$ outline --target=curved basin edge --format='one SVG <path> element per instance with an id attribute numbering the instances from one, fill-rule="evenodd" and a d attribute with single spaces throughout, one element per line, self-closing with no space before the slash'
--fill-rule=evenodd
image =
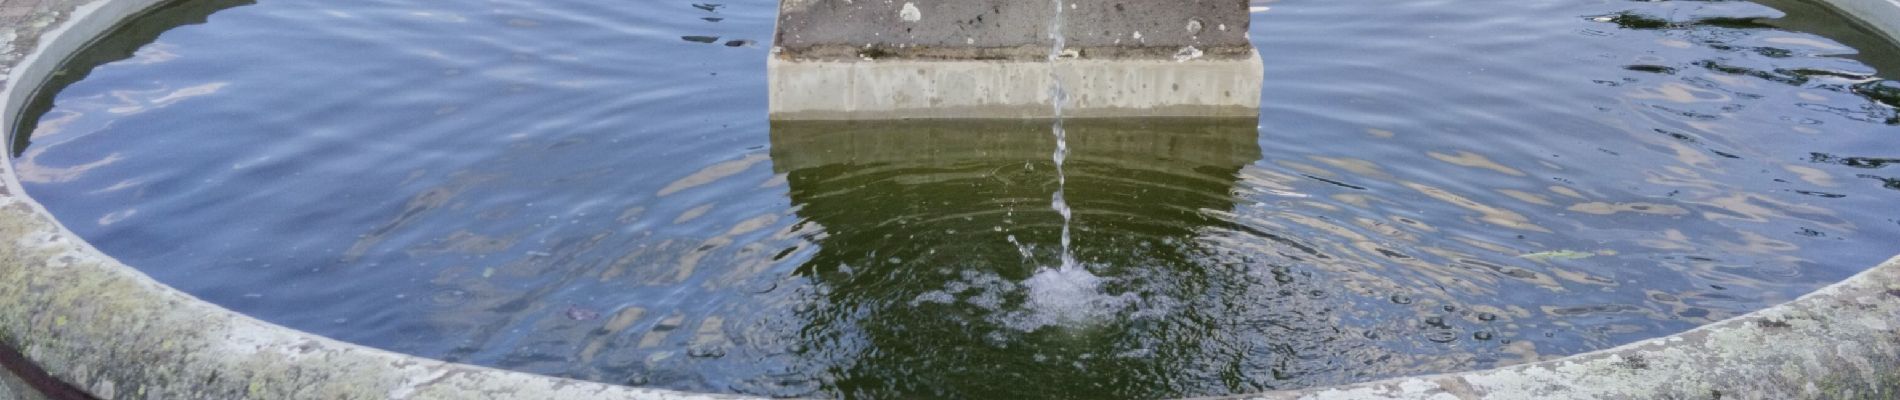
<path id="1" fill-rule="evenodd" d="M 98 398 L 413 399 L 712 399 L 737 397 L 610 385 L 432 360 L 336 341 L 240 315 L 164 285 L 100 252 L 55 221 L 43 206 L 24 193 L 9 159 L 0 163 L 0 343 L 13 348 L 50 375 Z M 1835 399 L 1900 397 L 1900 256 L 1790 302 L 1678 334 L 1558 359 L 1480 371 L 1402 378 L 1335 387 L 1221 397 L 1225 399 L 1355 399 L 1816 398 Z M 55 73 L 64 59 L 121 22 L 166 0 L 0 0 L 0 94 L 0 133 L 11 139 L 14 123 L 33 91 Z M 1826 0 L 1891 38 L 1900 37 L 1900 0 Z M 0 399 L 39 396 L 11 379 L 0 379 Z"/>

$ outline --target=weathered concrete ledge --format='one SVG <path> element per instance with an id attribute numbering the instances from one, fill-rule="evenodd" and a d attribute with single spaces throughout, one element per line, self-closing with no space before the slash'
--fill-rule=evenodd
<path id="1" fill-rule="evenodd" d="M 1057 63 L 1008 60 L 1000 61 L 882 60 L 850 61 L 814 61 L 770 60 L 769 106 L 772 120 L 906 119 L 911 118 L 1044 118 L 1054 116 L 1052 88 L 1059 82 L 1067 96 L 1064 117 L 1257 117 L 1262 79 L 1260 58 L 1250 54 L 1249 58 L 1179 62 L 1168 60 L 1069 60 Z"/>
<path id="2" fill-rule="evenodd" d="M 18 350 L 52 376 L 99 398 L 414 399 L 673 399 L 728 397 L 616 386 L 442 362 L 343 343 L 241 316 L 168 287 L 101 253 L 61 226 L 42 206 L 24 194 L 9 160 L 0 164 L 0 343 Z M 1396 379 L 1347 386 L 1234 397 L 1267 399 L 1674 398 L 1842 399 L 1900 398 L 1900 263 L 1898 257 L 1837 284 L 1782 305 L 1680 334 L 1562 359 L 1474 372 Z M 0 72 L 5 73 L 0 121 L 9 137 L 31 92 L 53 75 L 61 60 L 123 19 L 162 2 L 158 0 L 0 0 Z M 1830 0 L 1891 36 L 1900 31 L 1900 5 L 1892 0 Z M 0 398 L 31 397 L 17 380 L 0 376 Z"/>
<path id="3" fill-rule="evenodd" d="M 775 43 L 776 58 L 794 61 L 883 59 L 938 60 L 999 60 L 1044 61 L 1055 43 L 1049 35 L 1054 24 L 1065 39 L 1064 52 L 1078 58 L 1112 60 L 1147 59 L 1169 59 L 1189 48 L 1209 59 L 1237 59 L 1251 57 L 1254 51 L 1247 37 L 1249 25 L 1248 0 L 1063 0 L 1065 7 L 1058 16 L 1055 3 L 1045 0 L 900 0 L 878 1 L 842 0 L 781 0 Z"/>
<path id="4" fill-rule="evenodd" d="M 1246 36 L 1250 19 L 1247 0 L 1066 0 L 1059 16 L 1055 2 L 1012 0 L 931 1 L 782 0 L 772 58 L 768 61 L 770 110 L 773 120 L 816 120 L 940 118 L 1041 118 L 1054 116 L 1054 87 L 1066 94 L 1064 117 L 1221 117 L 1257 116 L 1262 76 L 1261 59 Z M 1055 32 L 1064 38 L 1058 54 Z"/>

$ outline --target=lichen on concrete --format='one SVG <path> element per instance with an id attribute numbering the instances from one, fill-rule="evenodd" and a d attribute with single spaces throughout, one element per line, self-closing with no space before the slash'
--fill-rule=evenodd
<path id="1" fill-rule="evenodd" d="M 77 5 L 86 2 L 81 0 L 0 0 L 0 87 L 4 87 L 12 69 L 16 65 L 29 53 L 35 49 L 41 34 L 64 19 Z"/>

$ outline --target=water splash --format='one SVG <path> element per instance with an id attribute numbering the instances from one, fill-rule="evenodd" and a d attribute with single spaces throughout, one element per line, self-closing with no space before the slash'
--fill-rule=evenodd
<path id="1" fill-rule="evenodd" d="M 1072 250 L 1072 236 L 1073 212 L 1066 199 L 1066 176 L 1065 163 L 1069 153 L 1063 114 L 1067 99 L 1057 64 L 1065 54 L 1066 39 L 1062 33 L 1064 14 L 1063 0 L 1051 0 L 1055 12 L 1047 33 L 1053 43 L 1047 58 L 1050 68 L 1053 122 L 1052 131 L 1056 144 L 1052 157 L 1059 184 L 1051 197 L 1051 206 L 1062 218 L 1059 255 L 1061 263 L 1055 268 L 1041 268 L 1021 284 L 1026 291 L 1025 312 L 1012 318 L 1014 327 L 1027 331 L 1051 325 L 1077 326 L 1108 319 L 1135 302 L 1133 294 L 1110 295 L 1102 291 L 1102 278 L 1091 273 L 1075 259 Z"/>
<path id="2" fill-rule="evenodd" d="M 909 306 L 942 305 L 965 305 L 983 311 L 988 322 L 1020 332 L 1033 332 L 1047 327 L 1070 328 L 1083 328 L 1127 314 L 1130 319 L 1144 319 L 1165 316 L 1173 308 L 1173 301 L 1163 296 L 1145 300 L 1135 293 L 1129 292 L 1111 295 L 1104 292 L 1102 286 L 1127 282 L 1120 279 L 1095 276 L 1083 268 L 1043 268 L 1034 275 L 1019 283 L 991 272 L 961 271 L 959 277 L 946 283 L 941 289 L 927 291 L 909 301 Z"/>
<path id="3" fill-rule="evenodd" d="M 1021 284 L 1026 291 L 1024 312 L 1012 315 L 1007 324 L 1022 331 L 1032 331 L 1047 326 L 1084 326 L 1111 319 L 1132 306 L 1137 306 L 1140 299 L 1134 293 L 1108 294 L 1102 288 L 1105 279 L 1090 273 L 1086 268 L 1065 266 L 1057 269 L 1043 268 Z"/>

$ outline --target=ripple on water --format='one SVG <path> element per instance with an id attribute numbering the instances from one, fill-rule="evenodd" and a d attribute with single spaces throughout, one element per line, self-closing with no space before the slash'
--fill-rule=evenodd
<path id="1" fill-rule="evenodd" d="M 1529 362 L 1669 334 L 1792 298 L 1892 255 L 1900 227 L 1889 214 L 1900 190 L 1894 146 L 1900 50 L 1804 1 L 1512 2 L 1476 7 L 1453 1 L 1295 3 L 1254 14 L 1253 37 L 1267 59 L 1261 118 L 1229 120 L 1129 119 L 1063 121 L 1069 151 L 1057 175 L 1050 121 L 767 122 L 762 91 L 776 1 L 622 4 L 578 1 L 396 2 L 378 0 L 179 2 L 84 53 L 55 95 L 34 104 L 32 136 L 14 144 L 16 169 L 29 190 L 77 234 L 164 282 L 238 311 L 336 338 L 443 359 L 615 383 L 783 397 L 1162 398 L 1281 389 Z M 1067 223 L 1050 205 L 1057 190 L 1075 218 Z"/>

